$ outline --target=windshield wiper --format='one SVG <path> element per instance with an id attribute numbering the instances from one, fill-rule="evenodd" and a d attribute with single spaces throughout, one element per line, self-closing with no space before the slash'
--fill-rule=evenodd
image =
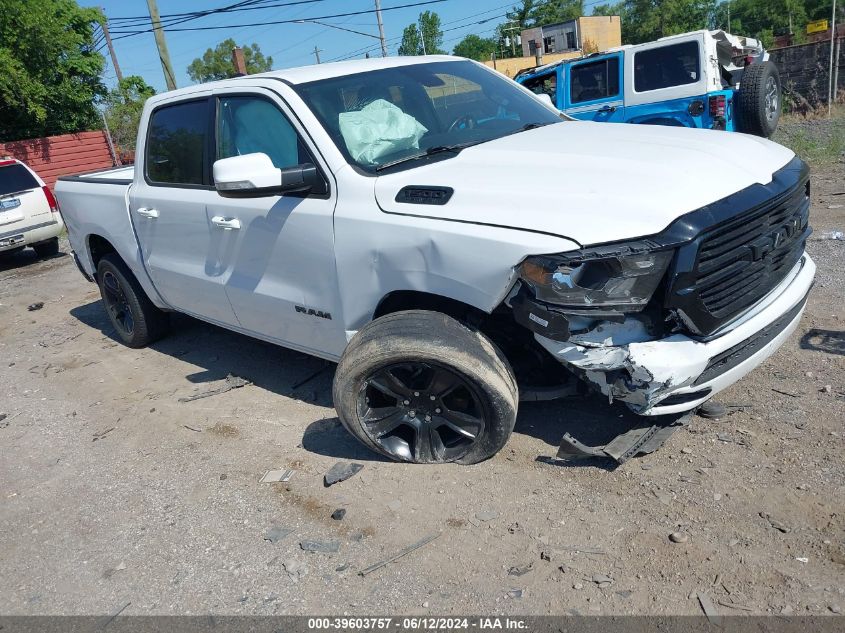
<path id="1" fill-rule="evenodd" d="M 428 148 L 424 151 L 382 164 L 375 168 L 379 172 L 394 166 L 441 153 L 452 152 L 458 153 L 462 150 L 478 143 L 478 141 L 466 143 L 435 146 Z"/>

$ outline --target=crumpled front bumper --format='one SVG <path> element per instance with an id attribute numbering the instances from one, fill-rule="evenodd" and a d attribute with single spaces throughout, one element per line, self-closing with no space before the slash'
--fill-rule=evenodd
<path id="1" fill-rule="evenodd" d="M 557 341 L 535 334 L 539 343 L 558 360 L 571 368 L 580 376 L 600 389 L 610 400 L 622 400 L 634 411 L 643 415 L 673 414 L 691 410 L 740 379 L 772 355 L 794 331 L 800 320 L 817 267 L 806 253 L 781 284 L 738 319 L 726 327 L 723 333 L 702 342 L 679 333 L 663 339 L 614 345 L 612 339 Z"/>

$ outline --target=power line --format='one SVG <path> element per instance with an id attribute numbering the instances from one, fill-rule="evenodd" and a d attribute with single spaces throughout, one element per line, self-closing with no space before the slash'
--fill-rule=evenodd
<path id="1" fill-rule="evenodd" d="M 219 13 L 226 13 L 251 10 L 257 10 L 308 4 L 327 1 L 328 0 L 292 0 L 284 2 L 279 2 L 272 0 L 245 0 L 234 4 L 207 10 L 181 13 L 161 14 L 161 18 L 179 18 L 193 16 L 201 17 L 205 15 L 209 15 Z M 111 21 L 149 21 L 149 16 L 137 16 L 127 17 L 115 17 L 108 19 Z"/>
<path id="2" fill-rule="evenodd" d="M 167 30 L 175 32 L 188 31 L 195 31 L 229 29 L 244 27 L 259 26 L 264 26 L 272 24 L 287 24 L 307 20 L 322 20 L 355 15 L 370 14 L 376 13 L 374 9 L 351 12 L 320 16 L 316 16 L 300 19 L 292 19 L 273 21 L 267 21 L 258 23 L 234 24 L 215 26 L 197 27 L 167 28 Z M 389 7 L 382 7 L 382 11 L 396 10 L 406 8 L 422 6 L 444 2 L 448 0 L 423 0 L 425 1 Z M 113 30 L 112 33 L 126 33 L 121 38 L 138 34 L 152 31 L 152 29 L 148 29 L 143 31 L 125 31 Z M 113 38 L 114 41 L 120 38 Z"/>

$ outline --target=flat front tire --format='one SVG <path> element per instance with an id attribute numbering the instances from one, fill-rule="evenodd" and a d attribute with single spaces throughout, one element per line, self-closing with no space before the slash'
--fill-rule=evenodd
<path id="1" fill-rule="evenodd" d="M 160 310 L 151 302 L 126 264 L 115 253 L 102 256 L 97 268 L 97 278 L 104 306 L 116 333 L 123 343 L 132 348 L 143 347 L 159 339 L 166 334 L 169 328 L 169 316 Z"/>
<path id="2" fill-rule="evenodd" d="M 368 447 L 394 460 L 415 463 L 451 463 L 472 464 L 490 458 L 506 444 L 515 424 L 518 402 L 517 384 L 507 360 L 486 336 L 441 313 L 419 310 L 396 312 L 375 320 L 358 332 L 347 347 L 336 371 L 333 388 L 334 403 L 341 421 L 350 433 Z"/>

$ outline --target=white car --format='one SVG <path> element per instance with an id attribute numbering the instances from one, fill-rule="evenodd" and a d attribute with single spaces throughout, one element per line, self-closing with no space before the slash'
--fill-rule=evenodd
<path id="1" fill-rule="evenodd" d="M 57 254 L 59 250 L 58 237 L 64 228 L 57 201 L 53 193 L 35 172 L 22 162 L 15 158 L 0 158 L 0 254 L 18 251 L 28 246 L 32 247 L 39 256 L 45 257 Z"/>
<path id="2" fill-rule="evenodd" d="M 362 443 L 392 458 L 412 462 L 477 462 L 498 452 L 514 428 L 519 400 L 555 396 L 584 385 L 645 415 L 687 412 L 738 380 L 772 354 L 798 325 L 816 269 L 803 247 L 809 232 L 809 177 L 806 165 L 786 148 L 759 137 L 669 127 L 617 126 L 566 120 L 527 89 L 476 62 L 443 56 L 362 60 L 253 75 L 163 93 L 146 101 L 134 167 L 60 179 L 57 189 L 73 249 L 85 276 L 97 282 L 116 332 L 129 347 L 144 346 L 167 332 L 167 311 L 183 312 L 230 329 L 338 363 L 332 395 L 341 421 Z"/>

